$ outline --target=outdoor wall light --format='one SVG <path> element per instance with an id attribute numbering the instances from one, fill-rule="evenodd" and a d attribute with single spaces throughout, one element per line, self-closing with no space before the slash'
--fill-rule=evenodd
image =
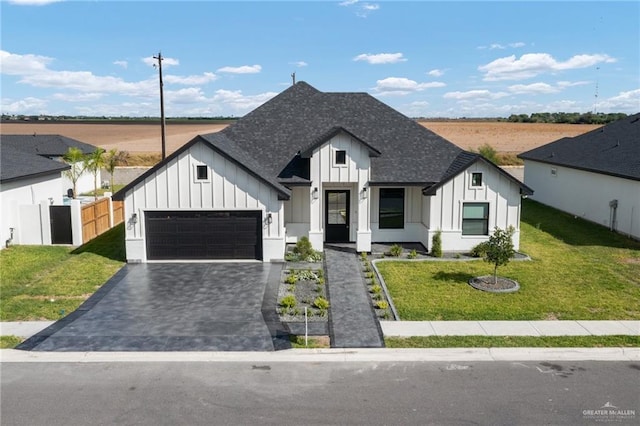
<path id="1" fill-rule="evenodd" d="M 368 198 L 368 192 L 367 187 L 363 187 L 361 191 L 361 196 L 363 200 Z"/>
<path id="2" fill-rule="evenodd" d="M 131 217 L 131 223 L 133 224 L 137 224 L 138 220 L 138 218 L 137 213 L 133 213 Z"/>
<path id="3" fill-rule="evenodd" d="M 319 191 L 317 187 L 314 187 L 313 191 L 312 192 L 312 196 L 314 200 L 317 200 L 319 197 Z"/>
<path id="4" fill-rule="evenodd" d="M 49 197 L 48 200 L 51 206 L 52 205 L 54 204 L 54 199 L 51 197 Z"/>
<path id="5" fill-rule="evenodd" d="M 268 225 L 272 224 L 272 213 L 268 213 L 266 217 L 266 224 Z"/>

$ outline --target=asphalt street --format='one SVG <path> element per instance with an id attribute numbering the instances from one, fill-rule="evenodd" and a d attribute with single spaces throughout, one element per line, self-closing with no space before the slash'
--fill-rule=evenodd
<path id="1" fill-rule="evenodd" d="M 1 425 L 79 425 L 83 424 L 200 425 L 352 424 L 357 425 L 571 425 L 600 424 L 605 421 L 617 424 L 638 424 L 640 420 L 640 363 L 633 361 L 606 362 L 583 361 L 459 362 L 222 362 L 19 363 L 3 362 L 1 366 Z"/>

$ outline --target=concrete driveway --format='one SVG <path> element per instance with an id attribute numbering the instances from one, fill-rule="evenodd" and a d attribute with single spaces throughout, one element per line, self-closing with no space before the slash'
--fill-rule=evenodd
<path id="1" fill-rule="evenodd" d="M 275 347 L 285 345 L 287 340 L 275 313 L 276 294 L 281 266 L 274 264 L 264 263 L 175 263 L 127 265 L 76 311 L 26 341 L 17 348 L 38 351 L 273 351 Z"/>

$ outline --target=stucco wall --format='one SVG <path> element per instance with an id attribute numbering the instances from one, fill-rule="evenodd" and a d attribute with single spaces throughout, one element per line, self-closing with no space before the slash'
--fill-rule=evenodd
<path id="1" fill-rule="evenodd" d="M 525 164 L 525 183 L 535 190 L 532 199 L 607 227 L 611 227 L 612 209 L 609 203 L 613 200 L 618 200 L 618 205 L 616 212 L 617 222 L 614 226 L 617 231 L 640 240 L 640 181 L 621 178 L 527 160 Z M 555 168 L 555 176 L 551 173 Z"/>

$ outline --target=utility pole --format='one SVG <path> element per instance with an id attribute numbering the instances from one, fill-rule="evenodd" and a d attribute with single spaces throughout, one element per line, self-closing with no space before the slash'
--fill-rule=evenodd
<path id="1" fill-rule="evenodd" d="M 152 57 L 158 61 L 159 75 L 160 100 L 161 120 L 161 132 L 162 154 L 162 160 L 164 160 L 166 156 L 166 141 L 164 104 L 163 87 L 162 64 L 163 57 L 159 51 L 158 56 L 154 56 Z"/>

